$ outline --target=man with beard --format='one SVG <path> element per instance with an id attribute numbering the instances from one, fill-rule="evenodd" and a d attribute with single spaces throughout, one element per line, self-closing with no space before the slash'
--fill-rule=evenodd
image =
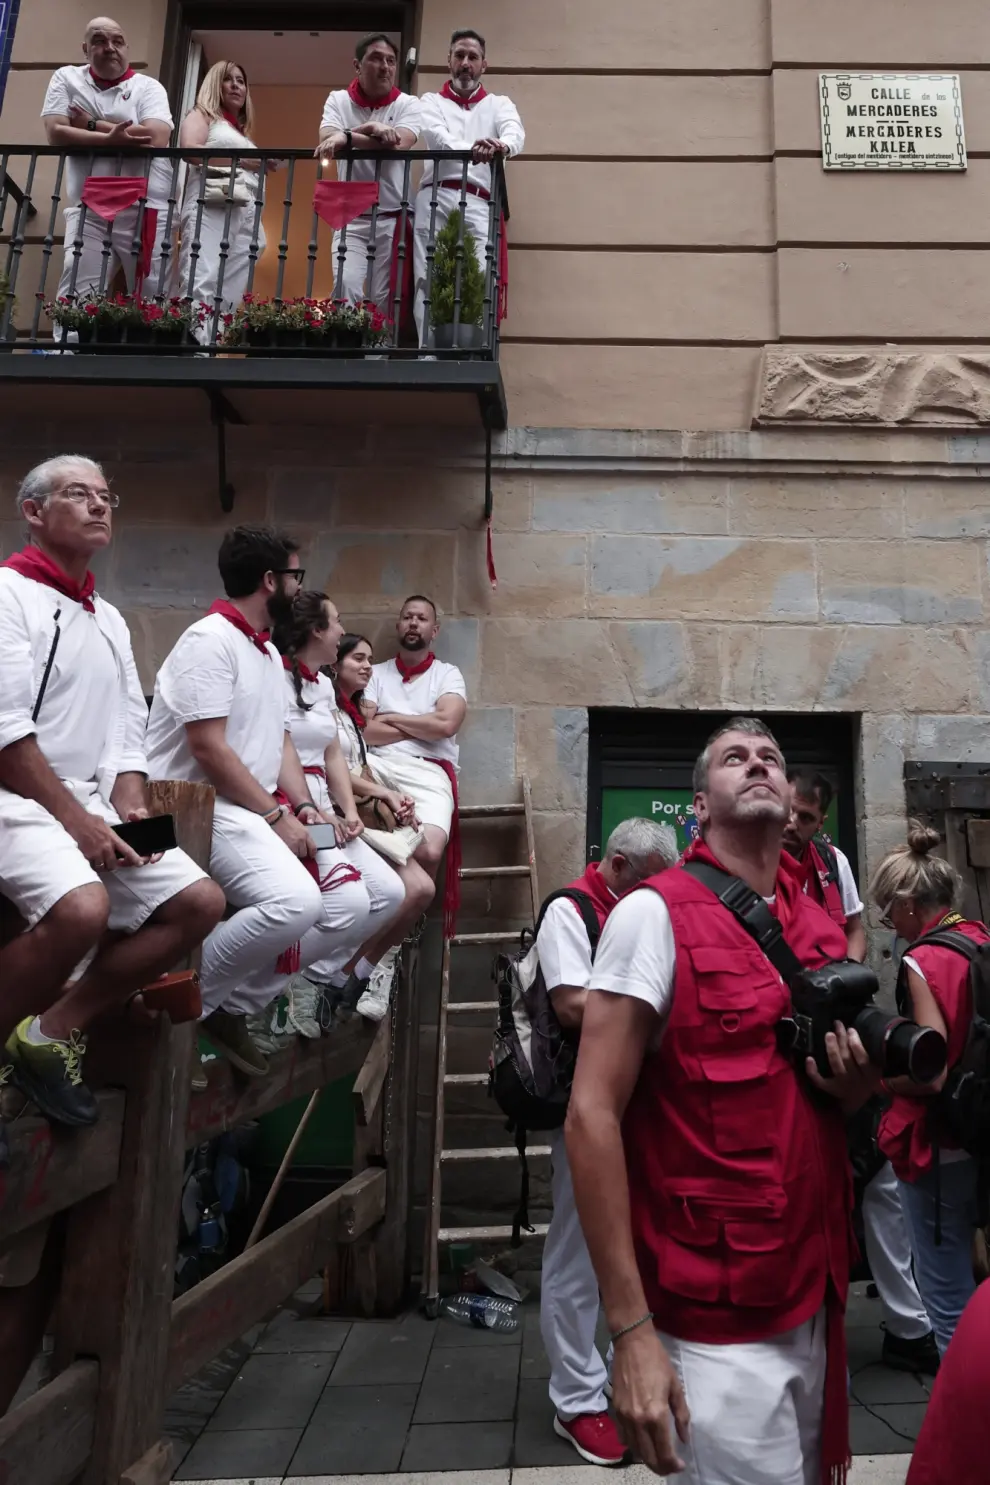
<path id="1" fill-rule="evenodd" d="M 784 847 L 798 864 L 805 890 L 845 930 L 848 956 L 861 962 L 865 959 L 867 944 L 862 919 L 863 905 L 847 858 L 837 847 L 819 838 L 833 797 L 832 785 L 822 774 L 800 769 L 789 769 L 786 777 L 792 791 L 790 813 L 783 837 Z"/>
<path id="2" fill-rule="evenodd" d="M 424 94 L 421 100 L 424 145 L 431 149 L 472 152 L 464 199 L 465 230 L 474 238 L 479 264 L 485 269 L 489 229 L 492 159 L 514 157 L 522 151 L 526 137 L 518 110 L 508 96 L 488 93 L 481 80 L 487 68 L 485 39 L 478 32 L 468 29 L 453 32 L 448 56 L 449 76 L 440 92 Z M 424 306 L 427 272 L 427 251 L 432 225 L 434 241 L 451 214 L 461 208 L 463 166 L 459 160 L 448 164 L 430 161 L 425 164 L 416 201 L 414 247 L 415 305 L 421 345 L 425 340 Z M 500 297 L 504 302 L 507 266 L 503 220 Z M 432 200 L 435 162 L 439 173 L 435 208 Z"/>
<path id="3" fill-rule="evenodd" d="M 205 1030 L 227 1058 L 246 1076 L 261 1076 L 269 1069 L 265 1058 L 251 1040 L 245 1019 L 272 1000 L 272 965 L 277 956 L 301 940 L 301 968 L 327 952 L 319 934 L 309 935 L 322 915 L 321 891 L 301 860 L 317 855 L 306 825 L 321 821 L 287 726 L 287 699 L 281 657 L 269 640 L 269 623 L 291 616 L 292 601 L 304 578 L 295 541 L 269 527 L 239 526 L 224 535 L 217 562 L 227 599 L 218 601 L 182 635 L 158 672 L 147 732 L 148 760 L 154 777 L 210 783 L 216 789 L 210 871 L 236 912 L 216 927 L 203 945 L 201 979 Z"/>
<path id="4" fill-rule="evenodd" d="M 124 843 L 115 827 L 148 817 L 144 731 L 147 714 L 126 623 L 119 611 L 99 596 L 89 564 L 111 541 L 113 511 L 119 503 L 97 463 L 80 455 L 59 455 L 37 466 L 22 480 L 17 501 L 32 543 L 0 565 L 0 890 L 24 920 L 25 930 L 0 947 L 0 1088 L 10 1079 L 51 1119 L 70 1126 L 90 1125 L 98 1118 L 98 1105 L 81 1078 L 87 1029 L 174 965 L 215 926 L 223 910 L 222 894 L 180 849 L 146 861 Z M 0 1166 L 6 1145 L 0 1130 Z"/>
<path id="5" fill-rule="evenodd" d="M 778 1047 L 777 1024 L 791 1012 L 790 995 L 775 967 L 720 896 L 729 876 L 749 889 L 746 911 L 776 921 L 796 958 L 809 969 L 846 955 L 844 932 L 804 892 L 780 846 L 791 799 L 780 748 L 763 722 L 736 717 L 712 735 L 694 767 L 695 809 L 701 832 L 681 864 L 647 881 L 617 904 L 605 924 L 591 979 L 565 1136 L 578 1210 L 599 1283 L 614 1349 L 613 1402 L 626 1440 L 653 1471 L 683 1472 L 690 1485 L 839 1485 L 850 1463 L 844 1316 L 850 1254 L 849 1175 L 842 1114 L 863 1104 L 879 1080 L 856 1033 L 837 1025 L 825 1040 L 832 1076 L 823 1078 L 810 1057 L 800 1069 Z"/>

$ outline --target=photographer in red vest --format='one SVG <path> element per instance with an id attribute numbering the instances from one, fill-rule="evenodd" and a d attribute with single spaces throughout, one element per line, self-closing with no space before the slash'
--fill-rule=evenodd
<path id="1" fill-rule="evenodd" d="M 833 795 L 832 785 L 823 774 L 789 768 L 786 778 L 792 789 L 790 815 L 783 834 L 783 846 L 799 865 L 805 891 L 845 930 L 848 956 L 861 962 L 865 960 L 867 945 L 862 919 L 863 907 L 848 859 L 838 848 L 819 839 Z"/>
<path id="2" fill-rule="evenodd" d="M 810 1057 L 799 1067 L 778 1046 L 777 1024 L 791 1013 L 790 992 L 747 928 L 689 868 L 720 868 L 765 901 L 796 958 L 809 969 L 846 957 L 845 933 L 805 892 L 780 844 L 791 801 L 781 750 L 763 722 L 737 717 L 712 734 L 694 769 L 695 812 L 702 832 L 680 865 L 648 881 L 617 904 L 605 925 L 591 980 L 567 1125 L 567 1148 L 579 1214 L 598 1278 L 614 1351 L 614 1405 L 624 1437 L 650 1469 L 703 1485 L 843 1485 L 850 1462 L 844 1316 L 850 1256 L 850 1178 L 842 1113 L 857 1109 L 880 1083 L 857 1035 L 838 1025 L 824 1040 L 831 1077 L 822 1077 Z"/>

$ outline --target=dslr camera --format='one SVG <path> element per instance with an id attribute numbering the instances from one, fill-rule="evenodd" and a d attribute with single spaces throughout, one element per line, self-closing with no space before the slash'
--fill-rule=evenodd
<path id="1" fill-rule="evenodd" d="M 937 1031 L 897 1015 L 889 1015 L 873 1002 L 879 987 L 876 976 L 867 965 L 848 959 L 830 962 L 818 969 L 801 971 L 789 984 L 792 998 L 792 1016 L 778 1023 L 778 1041 L 782 1051 L 792 1056 L 801 1069 L 805 1058 L 811 1055 L 824 1078 L 832 1075 L 824 1039 L 837 1021 L 857 1032 L 872 1064 L 887 1078 L 906 1076 L 919 1085 L 930 1083 L 944 1070 L 947 1057 L 946 1041 Z"/>

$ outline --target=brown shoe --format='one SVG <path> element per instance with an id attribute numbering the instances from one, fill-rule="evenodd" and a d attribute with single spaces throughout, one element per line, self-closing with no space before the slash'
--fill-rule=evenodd
<path id="1" fill-rule="evenodd" d="M 269 1070 L 268 1061 L 252 1041 L 247 1028 L 247 1017 L 217 1009 L 202 1021 L 202 1028 L 228 1061 L 247 1077 L 263 1077 Z"/>
<path id="2" fill-rule="evenodd" d="M 194 1042 L 191 1055 L 191 1069 L 190 1088 L 193 1095 L 206 1092 L 208 1088 L 208 1080 L 207 1071 L 202 1061 L 198 1045 Z"/>

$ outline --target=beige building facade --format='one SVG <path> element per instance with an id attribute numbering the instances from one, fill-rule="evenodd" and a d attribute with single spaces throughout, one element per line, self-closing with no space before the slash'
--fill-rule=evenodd
<path id="1" fill-rule="evenodd" d="M 500 799 L 524 769 L 533 777 L 545 887 L 579 870 L 587 851 L 589 709 L 654 710 L 659 737 L 671 712 L 746 710 L 851 716 L 856 835 L 848 843 L 862 879 L 904 831 L 904 760 L 979 761 L 990 754 L 990 509 L 990 22 L 981 0 L 870 0 L 613 0 L 420 0 L 419 5 L 324 5 L 318 24 L 353 35 L 395 11 L 417 56 L 413 92 L 440 85 L 450 29 L 475 24 L 487 35 L 491 89 L 512 95 L 527 125 L 526 154 L 509 165 L 511 295 L 499 354 L 510 426 L 494 440 L 494 592 L 484 571 L 483 434 L 455 397 L 333 396 L 279 389 L 242 394 L 244 425 L 227 427 L 228 476 L 237 493 L 232 518 L 218 508 L 214 435 L 202 389 L 2 385 L 0 446 L 5 551 L 19 539 L 11 508 L 15 479 L 38 458 L 73 445 L 108 461 L 122 496 L 118 534 L 102 582 L 132 622 L 146 686 L 176 635 L 216 593 L 214 549 L 229 520 L 273 519 L 302 535 L 309 574 L 331 593 L 348 622 L 387 644 L 391 616 L 406 591 L 430 591 L 445 611 L 444 653 L 464 667 L 473 705 L 464 748 L 464 797 Z M 960 74 L 969 168 L 959 173 L 823 172 L 817 74 L 842 69 Z M 276 36 L 314 27 L 302 10 L 120 0 L 134 64 L 163 76 L 180 111 L 183 38 L 198 25 L 277 46 Z M 89 0 L 33 0 L 20 11 L 0 128 L 0 144 L 41 143 L 40 106 L 52 68 L 76 60 Z M 307 122 L 286 78 L 268 79 L 263 144 L 307 145 Z"/>

